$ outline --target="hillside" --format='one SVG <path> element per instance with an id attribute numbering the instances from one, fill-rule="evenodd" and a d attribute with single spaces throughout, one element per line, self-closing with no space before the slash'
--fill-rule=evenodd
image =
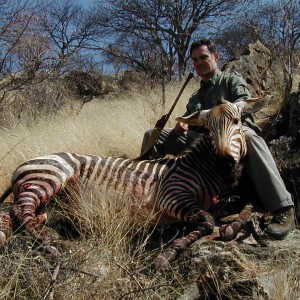
<path id="1" fill-rule="evenodd" d="M 62 107 L 59 111 L 33 119 L 29 116 L 24 120 L 14 119 L 12 129 L 0 128 L 0 142 L 2 146 L 0 150 L 1 175 L 0 186 L 2 190 L 9 182 L 10 174 L 22 161 L 38 156 L 61 151 L 66 151 L 79 153 L 119 157 L 124 156 L 132 158 L 137 157 L 139 154 L 144 131 L 154 126 L 157 120 L 170 109 L 181 88 L 182 83 L 174 82 L 167 86 L 165 112 L 162 111 L 162 95 L 160 86 L 153 89 L 147 88 L 138 90 L 138 88 L 104 96 L 100 98 L 96 98 L 85 104 L 79 112 L 81 101 L 73 101 L 72 106 Z M 196 79 L 192 79 L 190 83 L 186 88 L 179 102 L 169 120 L 169 126 L 174 126 L 176 116 L 182 115 L 185 111 L 186 100 L 197 89 L 198 83 Z"/>
<path id="2" fill-rule="evenodd" d="M 145 226 L 131 227 L 128 217 L 126 198 L 122 203 L 116 202 L 114 198 L 96 188 L 81 191 L 78 204 L 75 209 L 77 219 L 76 232 L 71 231 L 64 219 L 64 210 L 55 208 L 49 209 L 48 231 L 52 238 L 54 244 L 63 254 L 61 258 L 57 259 L 41 252 L 33 246 L 31 239 L 19 232 L 10 238 L 5 245 L 0 248 L 0 299 L 171 299 L 185 300 L 204 299 L 300 299 L 299 258 L 299 230 L 295 230 L 285 241 L 271 241 L 266 245 L 259 244 L 248 228 L 232 242 L 223 242 L 206 238 L 202 239 L 181 255 L 170 267 L 163 271 L 155 271 L 153 261 L 159 250 L 171 239 L 183 233 L 186 228 L 169 226 L 149 231 Z M 134 88 L 96 98 L 81 107 L 78 101 L 54 114 L 32 119 L 27 119 L 25 123 L 13 118 L 13 128 L 1 128 L 1 165 L 0 188 L 3 192 L 10 182 L 11 174 L 18 165 L 25 160 L 42 155 L 62 151 L 109 156 L 134 158 L 138 156 L 143 132 L 154 125 L 157 119 L 170 108 L 183 83 L 174 82 L 167 86 L 167 96 L 166 111 L 162 113 L 160 88 Z M 196 90 L 199 82 L 192 78 L 167 125 L 173 126 L 175 117 L 184 113 L 187 97 Z"/>

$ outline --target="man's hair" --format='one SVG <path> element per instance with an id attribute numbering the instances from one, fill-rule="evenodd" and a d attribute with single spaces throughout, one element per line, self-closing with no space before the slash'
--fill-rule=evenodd
<path id="1" fill-rule="evenodd" d="M 192 43 L 190 47 L 190 55 L 191 57 L 192 53 L 193 50 L 205 45 L 206 47 L 207 45 L 208 50 L 213 54 L 217 52 L 217 49 L 215 45 L 211 40 L 205 39 L 200 39 L 202 40 L 197 40 Z"/>

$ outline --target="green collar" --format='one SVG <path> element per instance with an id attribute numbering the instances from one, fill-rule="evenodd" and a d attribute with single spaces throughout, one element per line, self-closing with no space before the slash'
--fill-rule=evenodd
<path id="1" fill-rule="evenodd" d="M 201 82 L 201 86 L 204 86 L 210 83 L 213 85 L 215 85 L 216 82 L 220 77 L 222 73 L 223 72 L 218 69 L 215 75 L 207 82 L 205 83 L 202 79 Z"/>

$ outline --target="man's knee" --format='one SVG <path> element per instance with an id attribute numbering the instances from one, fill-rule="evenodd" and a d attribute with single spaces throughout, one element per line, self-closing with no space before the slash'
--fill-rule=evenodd
<path id="1" fill-rule="evenodd" d="M 262 157 L 265 159 L 271 160 L 273 159 L 269 149 L 264 139 L 260 136 L 253 130 L 249 128 L 246 129 L 244 129 L 244 131 L 247 147 L 247 156 L 256 157 L 254 158 Z"/>
<path id="2" fill-rule="evenodd" d="M 248 139 L 252 139 L 254 137 L 258 137 L 257 133 L 252 129 L 246 126 L 243 126 L 243 130 L 246 140 Z"/>
<path id="3" fill-rule="evenodd" d="M 255 147 L 255 145 L 260 144 L 265 144 L 265 142 L 263 138 L 258 135 L 255 131 L 249 128 L 244 128 L 244 132 L 245 138 L 247 145 L 247 146 L 251 146 Z"/>
<path id="4" fill-rule="evenodd" d="M 147 130 L 144 132 L 144 138 L 149 138 L 150 137 L 153 130 L 152 128 Z"/>

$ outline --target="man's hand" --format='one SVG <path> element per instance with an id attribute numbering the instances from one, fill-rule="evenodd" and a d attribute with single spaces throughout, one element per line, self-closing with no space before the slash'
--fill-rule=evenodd
<path id="1" fill-rule="evenodd" d="M 188 124 L 186 124 L 182 122 L 177 122 L 174 128 L 175 133 L 179 135 L 182 134 L 186 134 L 188 130 Z"/>
<path id="2" fill-rule="evenodd" d="M 167 114 L 164 115 L 160 118 L 162 119 L 160 119 L 156 122 L 155 127 L 161 129 L 161 131 L 164 127 L 168 119 L 168 118 Z"/>

